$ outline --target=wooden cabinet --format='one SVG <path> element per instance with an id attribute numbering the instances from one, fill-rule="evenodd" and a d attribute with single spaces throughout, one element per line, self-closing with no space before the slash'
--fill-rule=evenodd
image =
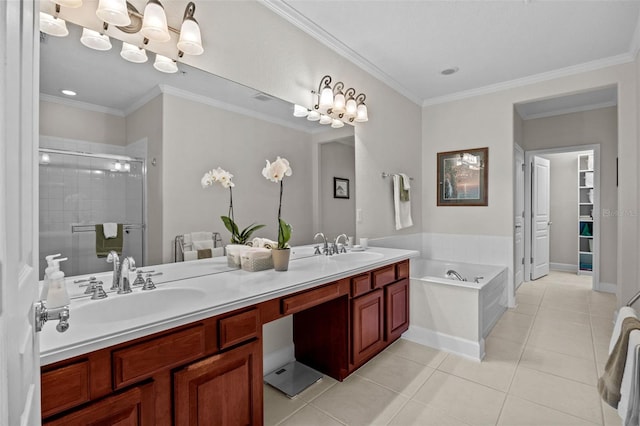
<path id="1" fill-rule="evenodd" d="M 380 288 L 365 295 L 359 297 L 352 300 L 351 304 L 352 320 L 351 326 L 352 334 L 352 363 L 357 366 L 361 365 L 366 360 L 379 352 L 384 347 L 384 305 L 383 292 Z"/>
<path id="2" fill-rule="evenodd" d="M 259 425 L 263 423 L 263 378 L 262 327 L 264 323 L 292 314 L 296 360 L 341 381 L 398 338 L 409 326 L 409 260 L 308 289 L 278 297 L 247 307 L 82 355 L 43 367 L 41 373 L 43 423 L 49 425 L 210 425 Z"/>
<path id="3" fill-rule="evenodd" d="M 255 341 L 237 349 L 212 356 L 183 368 L 173 374 L 174 384 L 175 425 L 262 425 L 263 408 L 262 401 L 262 357 L 261 342 Z"/>
<path id="4" fill-rule="evenodd" d="M 124 391 L 94 402 L 82 408 L 55 419 L 43 422 L 47 426 L 78 426 L 93 425 L 108 426 L 112 425 L 125 426 L 155 426 L 154 387 L 153 382 L 142 385 L 136 386 Z"/>

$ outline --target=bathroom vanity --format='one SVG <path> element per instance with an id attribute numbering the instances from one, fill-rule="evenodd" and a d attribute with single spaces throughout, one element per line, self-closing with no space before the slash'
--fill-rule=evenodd
<path id="1" fill-rule="evenodd" d="M 338 380 L 342 380 L 398 338 L 409 327 L 409 258 L 418 255 L 414 251 L 375 248 L 369 251 L 373 256 L 337 257 L 313 256 L 292 261 L 288 272 L 265 271 L 250 273 L 241 270 L 197 277 L 159 285 L 157 290 L 139 296 L 137 302 L 142 306 L 145 296 L 172 289 L 166 304 L 168 315 L 155 312 L 105 324 L 92 323 L 92 308 L 110 300 L 78 302 L 78 314 L 74 316 L 74 301 L 71 306 L 70 334 L 58 334 L 50 326 L 42 338 L 42 424 L 62 425 L 95 423 L 108 424 L 185 425 L 190 424 L 263 424 L 263 389 L 262 325 L 292 314 L 296 360 Z M 185 288 L 202 291 L 202 295 L 180 309 L 171 307 Z M 135 295 L 127 295 L 114 295 L 112 303 Z"/>

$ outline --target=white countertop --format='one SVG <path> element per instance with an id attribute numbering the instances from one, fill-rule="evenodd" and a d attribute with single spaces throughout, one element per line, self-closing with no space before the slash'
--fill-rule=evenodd
<path id="1" fill-rule="evenodd" d="M 68 284 L 71 296 L 69 328 L 64 334 L 55 330 L 56 321 L 45 324 L 40 335 L 41 365 L 45 365 L 207 318 L 314 287 L 393 263 L 418 256 L 418 251 L 369 247 L 366 253 L 378 253 L 383 255 L 372 260 L 336 261 L 338 256 L 310 255 L 312 249 L 306 246 L 293 249 L 288 271 L 278 272 L 272 269 L 258 272 L 247 272 L 243 270 L 229 270 L 226 265 L 226 257 L 146 267 L 142 269 L 163 272 L 163 276 L 153 277 L 158 289 L 144 292 L 137 286 L 133 293 L 120 295 L 109 291 L 107 299 L 91 300 L 87 297 L 72 298 L 82 293 L 75 284 Z M 110 282 L 105 280 L 104 288 L 109 290 Z"/>

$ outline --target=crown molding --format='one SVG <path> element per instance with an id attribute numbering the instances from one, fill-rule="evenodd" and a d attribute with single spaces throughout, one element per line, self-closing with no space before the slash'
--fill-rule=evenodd
<path id="1" fill-rule="evenodd" d="M 423 101 L 413 93 L 371 62 L 353 50 L 300 13 L 293 7 L 281 0 L 262 0 L 260 3 L 326 46 L 393 89 L 400 94 L 420 106 Z"/>
<path id="2" fill-rule="evenodd" d="M 114 108 L 106 107 L 86 102 L 74 100 L 42 93 L 41 92 L 39 96 L 41 101 L 45 101 L 79 109 L 108 114 L 120 117 L 125 117 L 126 115 L 124 111 Z"/>
<path id="3" fill-rule="evenodd" d="M 614 101 L 609 101 L 605 102 L 575 107 L 558 109 L 541 113 L 531 114 L 522 114 L 521 110 L 519 113 L 523 120 L 529 120 L 541 118 L 545 118 L 555 116 L 573 113 L 581 112 L 598 109 L 616 106 L 618 102 Z"/>
<path id="4" fill-rule="evenodd" d="M 197 94 L 170 86 L 161 84 L 158 87 L 161 93 L 170 95 L 198 103 L 203 104 L 236 113 L 289 128 L 306 133 L 318 133 L 324 130 L 324 128 L 319 128 L 316 130 L 311 130 L 303 126 L 299 126 L 290 122 L 283 120 L 261 113 L 254 111 L 215 99 Z"/>
<path id="5" fill-rule="evenodd" d="M 622 54 L 585 63 L 555 70 L 491 85 L 450 94 L 425 100 L 421 106 L 425 107 L 493 93 L 537 83 L 596 70 L 612 66 L 628 63 L 634 61 L 634 57 L 629 53 Z"/>

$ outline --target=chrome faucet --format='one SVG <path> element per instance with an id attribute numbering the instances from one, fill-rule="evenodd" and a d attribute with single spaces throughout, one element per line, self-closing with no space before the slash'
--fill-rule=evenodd
<path id="1" fill-rule="evenodd" d="M 129 277 L 129 273 L 136 270 L 135 262 L 133 257 L 127 257 L 123 259 L 120 265 L 118 276 L 117 294 L 123 294 L 132 292 Z"/>
<path id="2" fill-rule="evenodd" d="M 454 270 L 448 270 L 446 273 L 446 277 L 449 278 L 453 279 L 454 278 L 460 281 L 467 281 L 466 278 L 464 278 L 458 273 Z"/>
<path id="3" fill-rule="evenodd" d="M 346 253 L 346 249 L 345 247 L 348 243 L 348 239 L 347 235 L 343 233 L 343 234 L 338 235 L 335 240 L 336 254 L 341 253 Z M 340 245 L 339 241 L 341 237 L 343 238 L 344 242 L 344 244 Z"/>
<path id="4" fill-rule="evenodd" d="M 119 257 L 117 251 L 111 250 L 108 255 L 106 259 L 107 263 L 113 263 L 113 271 L 112 284 L 110 290 L 114 290 L 118 289 L 119 283 L 119 278 L 120 262 Z"/>
<path id="5" fill-rule="evenodd" d="M 316 233 L 313 240 L 315 241 L 319 236 L 322 237 L 323 243 L 323 245 L 322 254 L 328 255 L 329 253 L 329 249 L 327 240 L 325 236 L 322 232 L 317 232 L 319 233 Z M 316 246 L 316 252 L 318 251 Z"/>

